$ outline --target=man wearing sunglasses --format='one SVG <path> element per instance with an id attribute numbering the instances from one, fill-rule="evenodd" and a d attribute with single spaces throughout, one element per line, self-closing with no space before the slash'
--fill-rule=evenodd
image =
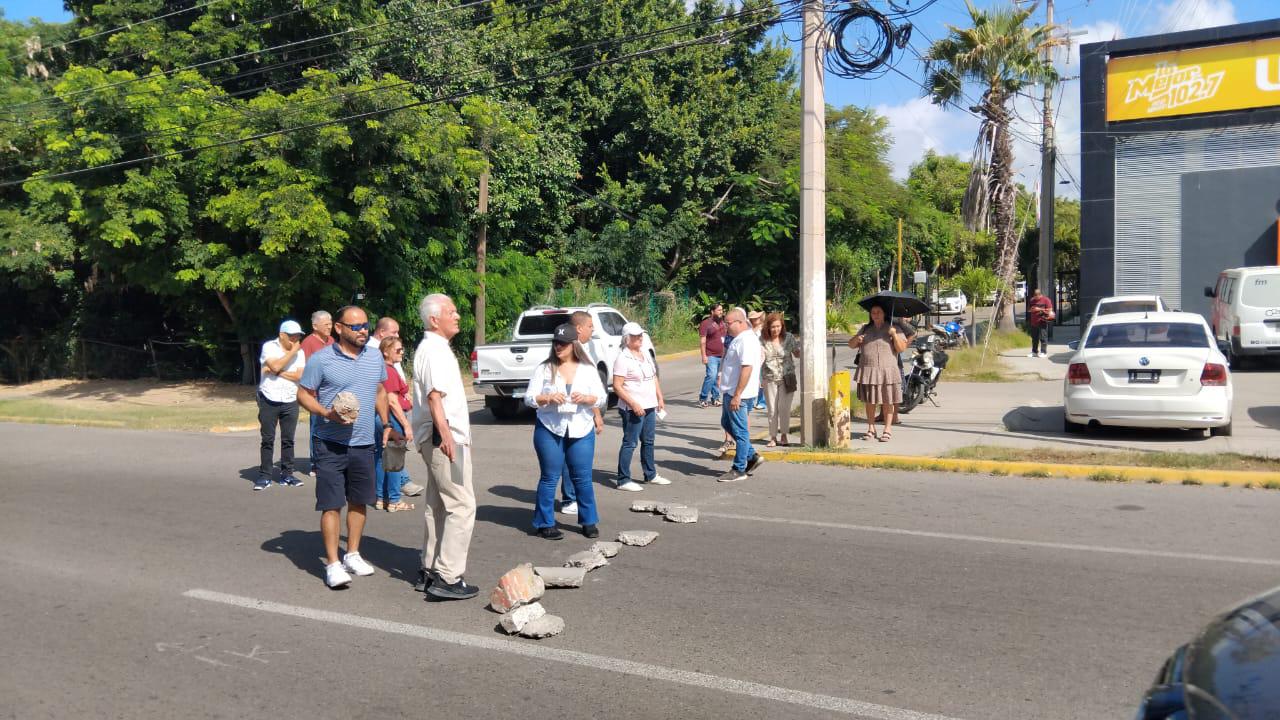
<path id="1" fill-rule="evenodd" d="M 384 425 L 388 424 L 388 398 L 382 383 L 387 377 L 381 353 L 366 346 L 370 329 L 365 311 L 355 306 L 347 306 L 337 312 L 334 327 L 338 341 L 309 357 L 299 385 L 298 400 L 312 415 L 317 417 L 316 510 L 321 512 L 321 529 L 326 555 L 325 581 L 330 588 L 346 587 L 352 580 L 350 573 L 363 576 L 374 574 L 374 568 L 360 556 L 359 548 L 366 517 L 366 506 L 375 502 L 375 413 Z M 358 412 L 354 423 L 333 410 L 334 399 L 342 392 L 351 392 L 358 401 Z M 338 552 L 341 511 L 345 504 L 347 508 L 347 552 L 339 562 Z"/>

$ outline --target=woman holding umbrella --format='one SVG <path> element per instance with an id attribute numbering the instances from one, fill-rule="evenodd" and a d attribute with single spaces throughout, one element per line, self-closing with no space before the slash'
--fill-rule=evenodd
<path id="1" fill-rule="evenodd" d="M 895 406 L 902 401 L 901 375 L 897 363 L 897 357 L 908 345 L 907 336 L 894 325 L 885 307 L 894 308 L 892 299 L 873 296 L 862 301 L 869 306 L 870 319 L 848 343 L 850 347 L 861 351 L 854 378 L 857 398 L 865 404 L 868 430 L 861 438 L 866 441 L 876 440 L 887 443 L 892 437 L 891 428 L 895 414 Z M 884 431 L 877 435 L 875 423 L 878 411 L 883 411 Z"/>

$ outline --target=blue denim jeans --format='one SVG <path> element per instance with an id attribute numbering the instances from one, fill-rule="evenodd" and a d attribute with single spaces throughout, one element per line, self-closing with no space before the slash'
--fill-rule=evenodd
<path id="1" fill-rule="evenodd" d="M 645 482 L 652 480 L 657 474 L 654 458 L 654 443 L 656 431 L 656 409 L 650 409 L 642 416 L 620 407 L 619 412 L 622 421 L 623 439 L 618 458 L 617 483 L 621 484 L 631 481 L 630 468 L 635 448 L 640 445 L 640 460 Z"/>
<path id="2" fill-rule="evenodd" d="M 592 482 L 592 472 L 595 444 L 594 430 L 581 438 L 568 438 L 556 436 L 541 423 L 535 420 L 533 443 L 538 457 L 540 471 L 533 525 L 537 529 L 555 527 L 554 504 L 556 488 L 563 473 L 567 473 L 574 486 L 579 507 L 578 518 L 581 525 L 596 525 L 599 521 Z"/>
<path id="3" fill-rule="evenodd" d="M 706 371 L 704 379 L 699 396 L 699 401 L 706 402 L 713 400 L 717 394 L 717 386 L 718 376 L 722 358 L 715 356 L 709 356 L 705 367 Z"/>
<path id="4" fill-rule="evenodd" d="M 737 411 L 730 410 L 730 403 L 733 397 L 731 393 L 724 393 L 722 399 L 722 405 L 721 426 L 734 440 L 736 444 L 734 461 L 732 467 L 736 471 L 743 471 L 751 458 L 758 454 L 751 445 L 747 422 L 748 415 L 754 404 L 754 398 L 743 398 Z"/>
<path id="5" fill-rule="evenodd" d="M 401 487 L 404 483 L 403 471 L 386 472 L 383 466 L 382 424 L 380 418 L 375 417 L 375 487 L 376 497 L 390 503 L 400 502 L 401 498 Z M 399 432 L 404 433 L 404 428 L 393 414 L 389 414 L 390 425 Z"/>

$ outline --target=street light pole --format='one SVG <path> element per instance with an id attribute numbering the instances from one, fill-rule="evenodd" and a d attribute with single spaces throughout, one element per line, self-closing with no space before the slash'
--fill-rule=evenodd
<path id="1" fill-rule="evenodd" d="M 823 0 L 804 0 L 803 16 L 801 166 L 800 231 L 800 327 L 803 340 L 801 347 L 802 372 L 800 378 L 801 431 L 804 445 L 823 446 L 828 442 L 828 414 L 827 409 L 828 371 L 825 355 L 826 335 L 825 211 L 825 104 L 823 75 L 825 43 Z"/>
<path id="2" fill-rule="evenodd" d="M 1054 83 L 1046 81 L 1044 85 L 1042 151 L 1042 171 L 1040 199 L 1040 223 L 1037 284 L 1042 293 L 1051 299 L 1056 309 L 1058 304 L 1055 285 L 1054 233 L 1055 217 L 1055 164 L 1056 160 L 1052 100 Z M 1053 22 L 1054 0 L 1046 0 L 1046 23 L 1051 27 Z M 1045 50 L 1048 59 L 1052 61 L 1052 46 Z M 1053 323 L 1049 323 L 1048 332 L 1052 336 Z"/>

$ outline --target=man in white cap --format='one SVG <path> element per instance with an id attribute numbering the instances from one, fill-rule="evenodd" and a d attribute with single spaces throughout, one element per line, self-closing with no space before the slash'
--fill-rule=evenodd
<path id="1" fill-rule="evenodd" d="M 300 324 L 293 320 L 285 320 L 279 327 L 277 338 L 264 343 L 260 354 L 261 376 L 257 396 L 261 437 L 260 450 L 260 474 L 253 487 L 256 492 L 270 488 L 276 430 L 279 425 L 281 451 L 278 484 L 293 487 L 303 486 L 302 481 L 293 476 L 294 439 L 298 417 L 297 388 L 306 362 L 301 343 L 304 334 Z"/>

